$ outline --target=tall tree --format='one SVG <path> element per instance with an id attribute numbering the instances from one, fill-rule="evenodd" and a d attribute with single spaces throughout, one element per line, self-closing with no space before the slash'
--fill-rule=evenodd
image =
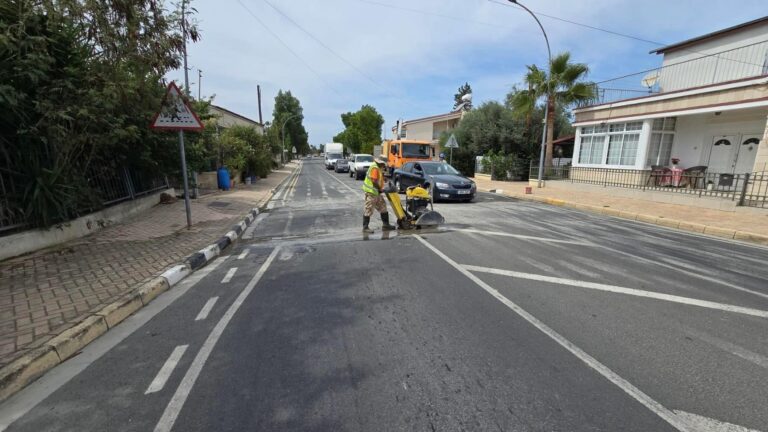
<path id="1" fill-rule="evenodd" d="M 273 111 L 273 116 L 272 129 L 277 128 L 273 132 L 279 139 L 282 147 L 282 141 L 283 125 L 285 125 L 285 145 L 289 155 L 292 148 L 294 146 L 299 154 L 305 154 L 309 152 L 308 134 L 303 124 L 303 109 L 299 100 L 292 94 L 290 90 L 286 91 L 280 90 L 275 98 L 275 103 Z"/>
<path id="2" fill-rule="evenodd" d="M 354 153 L 366 153 L 371 154 L 373 151 L 373 146 L 381 143 L 381 130 L 384 123 L 384 118 L 375 108 L 369 105 L 363 105 L 359 111 L 341 114 L 342 122 L 346 128 L 334 137 L 335 142 L 343 143 L 348 149 Z"/>
<path id="3" fill-rule="evenodd" d="M 472 105 L 471 101 L 462 101 L 462 97 L 468 94 L 471 94 L 472 92 L 471 86 L 466 81 L 465 84 L 461 86 L 457 89 L 457 93 L 454 96 L 454 101 L 453 110 L 458 109 L 460 105 L 464 104 L 462 107 L 463 110 L 467 111 L 471 109 Z"/>
<path id="4" fill-rule="evenodd" d="M 525 83 L 527 88 L 516 93 L 511 103 L 517 113 L 525 115 L 530 128 L 530 115 L 536 108 L 539 99 L 544 98 L 548 108 L 545 164 L 552 165 L 554 129 L 557 107 L 562 107 L 566 108 L 593 100 L 595 96 L 595 86 L 591 83 L 583 81 L 588 73 L 588 68 L 584 63 L 570 63 L 570 53 L 566 52 L 560 54 L 553 58 L 549 74 L 535 65 L 529 65 L 525 79 Z"/>

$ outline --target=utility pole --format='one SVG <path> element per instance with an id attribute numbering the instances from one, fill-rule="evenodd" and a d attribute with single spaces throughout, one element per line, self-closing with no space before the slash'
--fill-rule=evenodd
<path id="1" fill-rule="evenodd" d="M 258 108 L 259 118 L 259 122 L 263 127 L 262 111 L 261 96 L 260 85 L 257 85 L 257 92 Z"/>
<path id="2" fill-rule="evenodd" d="M 185 153 L 184 140 L 184 133 L 181 129 L 179 132 L 179 140 L 181 164 L 184 192 L 185 205 L 187 224 L 187 228 L 190 229 L 192 224 L 191 217 L 191 206 Z M 185 80 L 185 92 L 188 99 L 190 97 L 187 57 L 187 48 L 186 43 L 187 39 L 186 22 L 186 13 L 185 9 L 186 5 L 186 0 L 182 0 L 181 7 L 181 22 L 183 41 L 182 50 L 183 48 L 183 61 Z"/>
<path id="3" fill-rule="evenodd" d="M 198 100 L 201 100 L 201 95 L 202 77 L 202 72 L 199 68 L 198 71 Z"/>

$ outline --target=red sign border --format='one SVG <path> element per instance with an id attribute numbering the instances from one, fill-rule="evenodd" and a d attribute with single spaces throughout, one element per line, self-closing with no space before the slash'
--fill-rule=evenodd
<path id="1" fill-rule="evenodd" d="M 177 131 L 181 130 L 188 131 L 199 131 L 204 130 L 205 127 L 200 119 L 191 107 L 181 91 L 175 83 L 175 81 L 171 81 L 168 86 L 165 94 L 163 98 L 161 106 L 164 106 L 172 88 L 175 88 L 181 97 L 184 104 L 200 126 L 156 126 L 155 124 L 162 111 L 158 111 L 154 116 L 150 125 L 150 129 L 161 130 L 170 130 Z"/>

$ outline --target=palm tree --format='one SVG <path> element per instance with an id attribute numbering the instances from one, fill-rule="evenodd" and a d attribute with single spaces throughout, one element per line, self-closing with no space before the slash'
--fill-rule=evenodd
<path id="1" fill-rule="evenodd" d="M 532 115 L 540 98 L 545 97 L 548 105 L 548 114 L 546 120 L 547 131 L 545 161 L 545 166 L 551 166 L 553 153 L 554 126 L 556 105 L 567 107 L 578 105 L 594 100 L 595 96 L 595 87 L 593 83 L 582 81 L 588 73 L 588 67 L 584 63 L 570 63 L 570 53 L 566 52 L 560 54 L 553 58 L 549 74 L 535 65 L 529 65 L 524 81 L 528 88 L 517 93 L 512 101 L 512 106 L 516 113 L 526 116 L 526 123 L 529 130 Z"/>

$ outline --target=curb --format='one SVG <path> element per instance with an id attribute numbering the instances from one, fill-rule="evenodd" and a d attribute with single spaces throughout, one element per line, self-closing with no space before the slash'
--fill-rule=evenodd
<path id="1" fill-rule="evenodd" d="M 40 346 L 31 350 L 0 369 L 0 402 L 4 401 L 56 366 L 75 355 L 91 342 L 149 303 L 159 295 L 177 284 L 187 276 L 215 258 L 226 248 L 235 242 L 260 212 L 259 208 L 272 198 L 285 180 L 275 188 L 271 189 L 258 205 L 250 210 L 240 223 L 234 226 L 214 243 L 189 256 L 181 263 L 168 268 L 159 276 L 135 288 L 131 291 Z"/>
<path id="2" fill-rule="evenodd" d="M 499 194 L 525 201 L 537 202 L 600 214 L 606 216 L 614 217 L 636 221 L 674 229 L 728 239 L 738 240 L 763 245 L 768 245 L 768 235 L 754 233 L 726 228 L 683 221 L 656 216 L 630 212 L 557 199 L 537 196 L 512 193 L 497 189 L 477 188 L 481 191 Z"/>

